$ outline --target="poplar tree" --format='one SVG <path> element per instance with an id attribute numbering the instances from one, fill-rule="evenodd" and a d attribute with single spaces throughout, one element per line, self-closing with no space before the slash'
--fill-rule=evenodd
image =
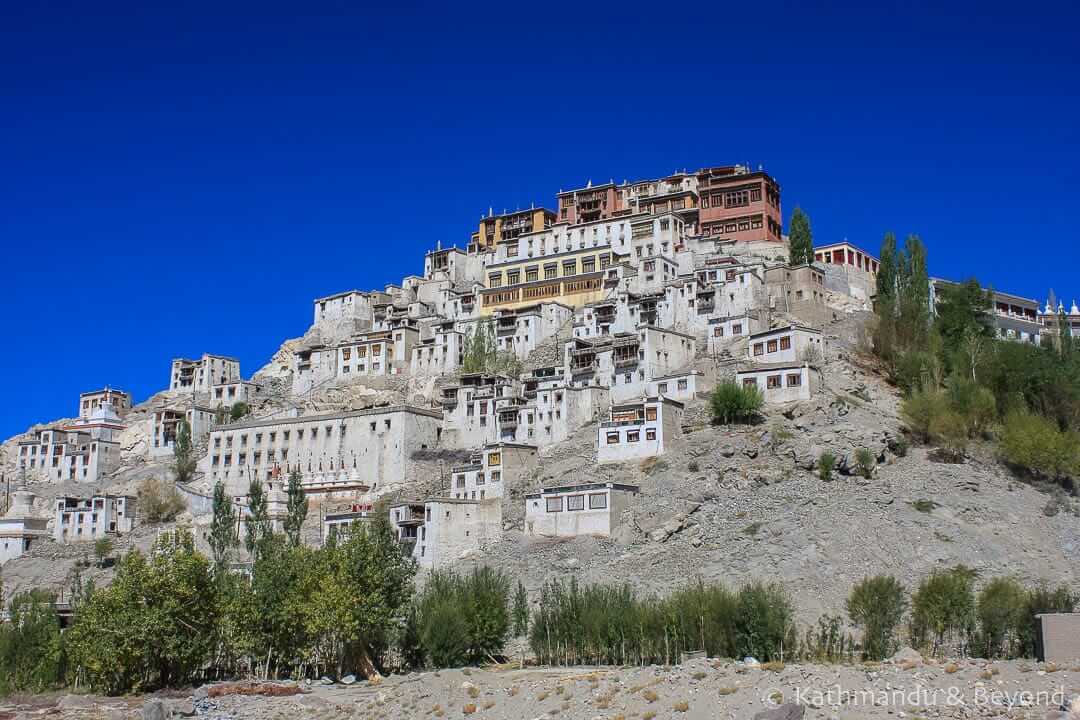
<path id="1" fill-rule="evenodd" d="M 181 419 L 177 426 L 177 433 L 174 442 L 174 470 L 176 478 L 176 482 L 183 483 L 189 482 L 194 473 L 196 466 L 196 459 L 193 451 L 190 425 L 185 419 Z"/>
<path id="2" fill-rule="evenodd" d="M 800 207 L 796 207 L 791 218 L 789 236 L 789 265 L 807 264 L 813 261 L 813 241 L 809 218 Z"/>
<path id="3" fill-rule="evenodd" d="M 309 507 L 308 500 L 301 485 L 301 474 L 298 469 L 289 474 L 287 489 L 287 514 L 284 524 L 285 535 L 290 546 L 296 547 L 300 545 L 302 525 L 306 518 Z"/>
<path id="4" fill-rule="evenodd" d="M 227 566 L 229 552 L 234 543 L 234 530 L 236 519 L 235 511 L 222 483 L 218 482 L 215 486 L 213 497 L 213 517 L 208 541 L 212 552 L 215 567 L 219 572 Z"/>
<path id="5" fill-rule="evenodd" d="M 248 495 L 248 503 L 249 515 L 247 519 L 247 531 L 245 539 L 245 545 L 249 554 L 255 559 L 262 543 L 272 535 L 272 530 L 266 496 L 262 482 L 254 478 L 249 484 Z"/>

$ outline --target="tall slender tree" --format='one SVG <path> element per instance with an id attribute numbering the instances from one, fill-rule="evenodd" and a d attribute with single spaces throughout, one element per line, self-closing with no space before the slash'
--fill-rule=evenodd
<path id="1" fill-rule="evenodd" d="M 196 467 L 196 459 L 194 453 L 190 426 L 185 419 L 181 419 L 178 424 L 174 444 L 174 470 L 176 482 L 185 483 L 190 482 Z"/>
<path id="2" fill-rule="evenodd" d="M 879 303 L 891 301 L 895 298 L 897 289 L 898 264 L 896 240 L 893 232 L 888 232 L 884 237 L 881 247 L 879 259 L 879 267 L 876 280 L 877 286 L 877 299 Z"/>
<path id="3" fill-rule="evenodd" d="M 302 476 L 299 470 L 295 470 L 288 476 L 287 495 L 287 515 L 284 522 L 284 529 L 289 545 L 295 547 L 300 545 L 301 530 L 309 509 L 309 504 L 301 483 Z"/>
<path id="4" fill-rule="evenodd" d="M 220 572 L 227 566 L 230 550 L 235 543 L 235 531 L 236 515 L 232 502 L 227 495 L 224 485 L 220 481 L 215 484 L 213 498 L 213 517 L 208 540 L 211 549 L 216 570 Z"/>
<path id="5" fill-rule="evenodd" d="M 254 477 L 249 484 L 248 495 L 248 505 L 247 532 L 245 538 L 245 547 L 253 559 L 257 558 L 262 545 L 272 534 L 272 529 L 266 495 L 262 482 Z"/>
<path id="6" fill-rule="evenodd" d="M 794 265 L 809 264 L 813 259 L 813 246 L 812 233 L 808 216 L 800 207 L 796 207 L 791 217 L 789 235 L 789 264 Z"/>

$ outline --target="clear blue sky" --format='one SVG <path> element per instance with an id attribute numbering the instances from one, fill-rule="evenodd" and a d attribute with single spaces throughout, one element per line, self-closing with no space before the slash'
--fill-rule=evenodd
<path id="1" fill-rule="evenodd" d="M 587 3 L 490 6 L 336 3 L 172 3 L 181 9 L 159 9 L 160 4 L 29 2 L 0 7 L 0 242 L 3 254 L 0 438 L 76 410 L 77 393 L 108 384 L 132 391 L 138 402 L 166 385 L 170 358 L 210 352 L 239 356 L 246 376 L 263 364 L 283 340 L 308 328 L 313 297 L 351 288 L 368 289 L 422 270 L 422 254 L 437 241 L 464 243 L 483 211 L 553 204 L 555 192 L 587 182 L 655 177 L 676 169 L 737 162 L 761 164 L 782 183 L 785 221 L 797 204 L 809 212 L 818 243 L 846 238 L 875 251 L 885 230 L 919 233 L 928 245 L 932 273 L 952 277 L 970 276 L 1022 295 L 1080 297 L 1074 202 L 1078 188 L 1077 5 L 1053 5 L 862 3 L 867 7 L 794 3 Z"/>

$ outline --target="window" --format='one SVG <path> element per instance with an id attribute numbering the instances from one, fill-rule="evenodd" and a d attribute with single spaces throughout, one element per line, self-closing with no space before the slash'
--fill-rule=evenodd
<path id="1" fill-rule="evenodd" d="M 489 275 L 489 287 L 494 288 L 500 287 L 502 284 L 502 273 L 493 273 Z"/>
<path id="2" fill-rule="evenodd" d="M 748 205 L 750 201 L 750 196 L 748 190 L 741 190 L 737 191 L 729 192 L 724 195 L 724 203 L 726 207 L 739 207 Z"/>
<path id="3" fill-rule="evenodd" d="M 606 269 L 610 266 L 611 262 L 611 258 L 609 254 L 601 254 L 600 257 L 600 270 Z"/>
<path id="4" fill-rule="evenodd" d="M 688 381 L 685 379 L 681 379 L 677 381 L 677 390 L 686 390 L 688 387 Z"/>
<path id="5" fill-rule="evenodd" d="M 589 494 L 589 509 L 607 509 L 607 495 L 602 493 Z"/>
<path id="6" fill-rule="evenodd" d="M 767 389 L 773 389 L 781 387 L 781 375 L 771 375 L 767 377 L 767 383 L 766 385 Z"/>
<path id="7" fill-rule="evenodd" d="M 801 382 L 802 378 L 801 374 L 789 374 L 787 377 L 787 387 L 797 387 L 801 386 Z"/>
<path id="8" fill-rule="evenodd" d="M 538 281 L 539 277 L 539 271 L 538 266 L 531 266 L 533 267 L 526 268 L 525 275 L 526 282 L 534 282 Z"/>
<path id="9" fill-rule="evenodd" d="M 714 337 L 724 337 L 724 328 L 721 326 L 716 326 L 714 329 Z"/>
<path id="10" fill-rule="evenodd" d="M 743 387 L 757 387 L 757 383 L 756 378 L 750 377 L 743 379 Z"/>
<path id="11" fill-rule="evenodd" d="M 583 259 L 582 264 L 582 273 L 591 273 L 595 271 L 596 267 L 596 261 L 595 257 L 591 257 Z"/>
<path id="12" fill-rule="evenodd" d="M 568 260 L 563 262 L 563 276 L 572 276 L 576 274 L 577 270 L 577 260 Z"/>
<path id="13" fill-rule="evenodd" d="M 556 279 L 558 272 L 557 267 L 558 269 L 557 263 L 549 263 L 544 266 L 544 280 Z"/>
<path id="14" fill-rule="evenodd" d="M 563 502 L 561 497 L 550 497 L 546 499 L 546 511 L 550 513 L 555 512 L 561 512 L 562 508 Z"/>
<path id="15" fill-rule="evenodd" d="M 791 336 L 786 336 L 779 339 L 779 346 L 780 350 L 787 350 L 791 349 Z"/>
<path id="16" fill-rule="evenodd" d="M 488 466 L 499 466 L 501 463 L 501 452 L 492 452 L 488 454 Z"/>
<path id="17" fill-rule="evenodd" d="M 764 354 L 764 343 L 755 343 L 753 347 L 753 353 L 756 357 Z"/>
<path id="18" fill-rule="evenodd" d="M 656 430 L 651 428 L 646 430 L 646 440 L 651 441 L 656 441 Z"/>
<path id="19" fill-rule="evenodd" d="M 627 441 L 632 443 L 640 441 L 640 431 L 627 431 Z"/>
<path id="20" fill-rule="evenodd" d="M 663 394 L 668 392 L 668 386 L 667 382 L 663 382 L 658 384 L 658 393 Z"/>
<path id="21" fill-rule="evenodd" d="M 608 432 L 606 437 L 607 439 L 607 444 L 619 444 L 619 434 L 616 430 L 616 432 Z"/>
<path id="22" fill-rule="evenodd" d="M 742 324 L 734 324 L 732 327 L 732 334 L 737 335 L 742 334 Z"/>
<path id="23" fill-rule="evenodd" d="M 584 495 L 571 495 L 567 497 L 567 511 L 577 511 L 584 510 Z"/>
<path id="24" fill-rule="evenodd" d="M 507 285 L 515 285 L 520 283 L 520 271 L 507 271 Z"/>
<path id="25" fill-rule="evenodd" d="M 655 421 L 657 418 L 657 407 L 647 407 L 646 410 L 646 421 Z"/>

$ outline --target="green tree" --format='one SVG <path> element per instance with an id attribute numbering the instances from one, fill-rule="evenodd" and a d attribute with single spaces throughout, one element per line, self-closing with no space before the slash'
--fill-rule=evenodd
<path id="1" fill-rule="evenodd" d="M 66 637 L 72 665 L 95 691 L 112 694 L 185 684 L 193 680 L 209 660 L 215 637 L 213 630 L 218 619 L 215 589 L 209 562 L 195 551 L 192 536 L 183 530 L 159 536 L 149 557 L 133 550 L 124 557 L 111 586 L 93 592 L 80 607 L 73 625 Z"/>
<path id="2" fill-rule="evenodd" d="M 230 407 L 230 417 L 231 421 L 235 422 L 241 419 L 250 413 L 250 406 L 245 402 L 241 401 L 237 401 Z"/>
<path id="3" fill-rule="evenodd" d="M 1022 585 L 1014 579 L 998 577 L 990 581 L 979 594 L 977 602 L 977 612 L 979 623 L 979 632 L 976 645 L 982 656 L 991 659 L 1001 657 L 1013 657 L 1019 645 L 1028 593 Z"/>
<path id="4" fill-rule="evenodd" d="M 876 278 L 876 294 L 877 300 L 892 303 L 892 309 L 895 309 L 895 303 L 898 281 L 898 260 L 896 239 L 894 233 L 890 232 L 884 236 L 879 255 L 879 266 Z"/>
<path id="5" fill-rule="evenodd" d="M 522 364 L 513 351 L 498 350 L 494 328 L 490 319 L 486 318 L 477 322 L 465 338 L 462 368 L 462 372 L 467 373 L 503 374 L 516 377 L 522 372 Z"/>
<path id="6" fill-rule="evenodd" d="M 893 651 L 895 630 L 900 623 L 908 607 L 908 603 L 905 590 L 898 580 L 892 576 L 880 575 L 865 578 L 854 587 L 846 603 L 846 610 L 853 623 L 863 630 L 863 656 L 869 660 L 883 660 Z"/>
<path id="7" fill-rule="evenodd" d="M 35 590 L 15 595 L 10 604 L 10 622 L 0 624 L 0 696 L 16 692 L 41 693 L 58 686 L 63 680 L 64 661 L 59 619 L 52 605 L 54 597 L 40 590 Z"/>
<path id="8" fill-rule="evenodd" d="M 934 327 L 943 341 L 943 353 L 951 369 L 971 376 L 972 380 L 976 380 L 978 366 L 990 347 L 994 334 L 991 312 L 992 305 L 991 292 L 983 289 L 977 279 L 972 278 L 960 284 L 940 283 L 936 287 L 936 301 Z"/>
<path id="9" fill-rule="evenodd" d="M 898 340 L 900 346 L 906 349 L 925 349 L 929 327 L 929 281 L 926 249 L 917 235 L 909 235 L 905 241 L 903 256 L 900 263 L 900 278 L 897 308 L 899 313 Z"/>
<path id="10" fill-rule="evenodd" d="M 194 452 L 190 426 L 185 418 L 178 422 L 176 437 L 174 443 L 174 461 L 173 466 L 176 482 L 188 484 L 192 478 L 196 469 L 197 460 Z"/>
<path id="11" fill-rule="evenodd" d="M 137 489 L 138 509 L 142 519 L 149 523 L 170 522 L 186 509 L 186 504 L 174 484 L 158 478 L 151 477 L 144 480 Z"/>
<path id="12" fill-rule="evenodd" d="M 215 568 L 219 572 L 223 571 L 228 565 L 230 551 L 235 543 L 236 513 L 231 498 L 228 497 L 224 484 L 219 481 L 215 485 L 213 495 L 213 515 L 208 540 L 211 550 Z"/>
<path id="13" fill-rule="evenodd" d="M 1080 433 L 1071 431 L 1063 432 L 1051 421 L 1038 415 L 1018 410 L 1012 412 L 1006 417 L 1001 430 L 999 447 L 1003 458 L 1009 463 L 1052 480 L 1080 477 Z"/>
<path id="14" fill-rule="evenodd" d="M 259 479 L 254 478 L 249 482 L 248 495 L 248 514 L 246 520 L 245 546 L 251 558 L 257 558 L 263 544 L 273 533 L 273 528 L 269 513 L 268 501 L 263 484 Z"/>
<path id="15" fill-rule="evenodd" d="M 789 239 L 789 264 L 794 265 L 808 264 L 814 261 L 812 234 L 809 218 L 800 207 L 796 207 L 790 220 Z"/>
<path id="16" fill-rule="evenodd" d="M 301 483 L 302 476 L 299 470 L 295 470 L 288 476 L 287 495 L 287 515 L 284 521 L 284 530 L 289 543 L 294 546 L 299 545 L 301 540 L 301 530 L 308 513 L 309 503 Z"/>
<path id="17" fill-rule="evenodd" d="M 527 634 L 529 616 L 527 592 L 523 584 L 519 581 L 515 592 L 513 604 L 513 633 L 515 637 L 521 637 Z"/>
<path id="18" fill-rule="evenodd" d="M 961 565 L 948 570 L 935 570 L 922 582 L 912 598 L 911 637 L 916 644 L 930 648 L 934 654 L 949 646 L 963 653 L 975 627 L 975 599 L 973 588 L 975 572 Z"/>
<path id="19" fill-rule="evenodd" d="M 785 646 L 794 652 L 793 621 L 794 612 L 790 601 L 781 586 L 777 584 L 752 583 L 740 589 L 736 598 L 737 603 L 734 626 L 736 644 L 739 655 L 749 655 L 763 661 L 779 660 Z"/>
<path id="20" fill-rule="evenodd" d="M 829 481 L 833 479 L 833 475 L 837 462 L 836 455 L 828 451 L 824 451 L 820 455 L 817 462 L 817 467 L 820 479 L 824 481 Z"/>
<path id="21" fill-rule="evenodd" d="M 1036 657 L 1036 629 L 1038 621 L 1037 616 L 1044 613 L 1073 613 L 1080 599 L 1066 584 L 1051 589 L 1047 584 L 1040 584 L 1028 593 L 1018 629 L 1019 643 L 1019 655 L 1023 657 Z"/>
<path id="22" fill-rule="evenodd" d="M 113 552 L 113 541 L 108 537 L 99 537 L 94 544 L 94 551 L 98 566 L 103 566 L 105 559 Z"/>
<path id="23" fill-rule="evenodd" d="M 710 398 L 710 405 L 713 421 L 722 424 L 728 424 L 738 422 L 747 422 L 753 419 L 761 409 L 764 399 L 760 390 L 754 385 L 741 385 L 729 381 L 719 383 L 714 390 Z"/>

